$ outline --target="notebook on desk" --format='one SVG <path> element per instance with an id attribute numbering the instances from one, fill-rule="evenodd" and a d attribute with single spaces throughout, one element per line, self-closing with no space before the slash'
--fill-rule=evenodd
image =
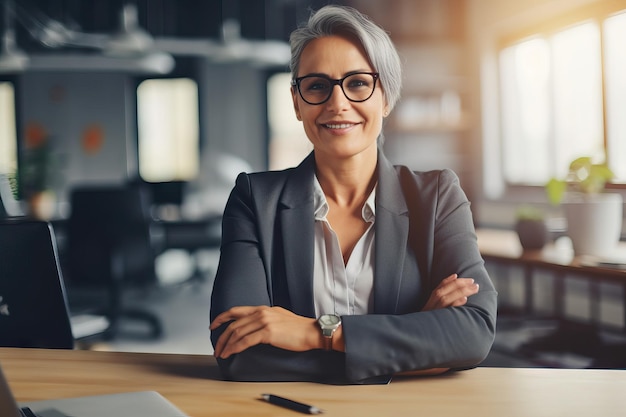
<path id="1" fill-rule="evenodd" d="M 155 391 L 146 391 L 60 399 L 22 403 L 18 405 L 0 367 L 0 416 L 5 417 L 101 417 L 124 416 L 169 417 L 189 417 Z"/>

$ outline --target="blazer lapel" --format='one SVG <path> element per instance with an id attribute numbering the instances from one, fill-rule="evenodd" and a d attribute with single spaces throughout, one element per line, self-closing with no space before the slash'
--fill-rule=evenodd
<path id="1" fill-rule="evenodd" d="M 379 151 L 378 166 L 378 185 L 376 193 L 376 218 L 375 225 L 376 229 L 375 244 L 374 309 L 374 313 L 381 314 L 395 313 L 397 309 L 407 245 L 409 226 L 409 219 L 407 207 L 396 171 L 392 164 Z"/>
<path id="2" fill-rule="evenodd" d="M 314 220 L 313 203 L 313 179 L 315 168 L 312 152 L 294 171 L 285 184 L 285 188 L 278 207 L 284 252 L 285 277 L 288 288 L 292 311 L 300 315 L 311 317 L 315 316 L 313 286 Z"/>

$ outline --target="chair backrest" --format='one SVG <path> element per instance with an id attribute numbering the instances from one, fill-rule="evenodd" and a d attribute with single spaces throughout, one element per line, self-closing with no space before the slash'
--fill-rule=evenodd
<path id="1" fill-rule="evenodd" d="M 63 278 L 61 272 L 54 233 L 50 223 L 24 219 L 9 219 L 0 221 L 0 346 L 11 347 L 62 348 L 72 349 L 74 345 Z"/>
<path id="2" fill-rule="evenodd" d="M 154 256 L 150 232 L 149 203 L 146 191 L 140 187 L 119 185 L 76 187 L 71 193 L 71 213 L 67 223 L 67 262 L 70 285 L 107 285 L 111 279 L 118 279 L 122 277 L 113 277 L 112 264 L 115 258 L 122 258 L 124 279 L 130 279 L 134 281 L 154 280 Z"/>

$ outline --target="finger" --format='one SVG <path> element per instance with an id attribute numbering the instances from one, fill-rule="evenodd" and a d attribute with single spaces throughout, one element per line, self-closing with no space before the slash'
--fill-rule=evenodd
<path id="1" fill-rule="evenodd" d="M 466 304 L 468 300 L 468 297 L 477 293 L 479 289 L 478 284 L 473 283 L 459 288 L 455 291 L 446 295 L 442 301 L 445 306 L 460 306 Z"/>
<path id="2" fill-rule="evenodd" d="M 261 307 L 244 308 L 238 309 L 235 313 L 240 317 L 228 326 L 218 340 L 215 349 L 215 355 L 219 357 L 226 357 L 244 350 L 259 343 L 270 343 L 270 326 L 272 322 L 280 321 L 282 316 L 296 316 L 288 310 L 276 307 L 259 306 Z M 256 337 L 249 337 L 252 335 Z"/>
<path id="3" fill-rule="evenodd" d="M 241 320 L 233 323 L 220 337 L 216 345 L 215 354 L 216 357 L 226 358 L 233 354 L 238 353 L 248 348 L 257 344 L 262 343 L 262 340 L 260 339 L 262 326 L 256 322 L 247 320 L 243 324 Z"/>
<path id="4" fill-rule="evenodd" d="M 251 332 L 253 328 L 247 327 L 251 324 L 257 328 L 262 325 L 260 320 L 258 318 L 263 309 L 262 307 L 255 307 L 253 308 L 238 308 L 234 313 L 230 313 L 225 317 L 230 317 L 234 320 L 224 331 L 216 343 L 215 352 L 216 356 L 220 355 L 225 347 L 233 341 L 237 339 L 236 334 L 241 334 L 245 332 Z M 235 339 L 233 339 L 233 335 L 235 335 Z"/>
<path id="5" fill-rule="evenodd" d="M 473 279 L 467 278 L 457 278 L 454 282 L 438 288 L 434 291 L 431 298 L 431 302 L 428 307 L 431 308 L 445 308 L 445 307 L 462 305 L 467 302 L 467 297 L 477 292 L 478 288 Z"/>
<path id="6" fill-rule="evenodd" d="M 210 325 L 210 330 L 213 330 L 225 323 L 233 320 L 237 320 L 241 318 L 249 315 L 260 309 L 265 308 L 269 308 L 266 306 L 236 306 L 238 307 L 233 307 L 219 314 L 213 321 Z"/>
<path id="7" fill-rule="evenodd" d="M 459 291 L 468 286 L 471 286 L 475 281 L 471 278 L 456 278 L 447 282 L 442 281 L 435 289 L 433 292 L 438 299 L 442 299 L 447 297 Z"/>

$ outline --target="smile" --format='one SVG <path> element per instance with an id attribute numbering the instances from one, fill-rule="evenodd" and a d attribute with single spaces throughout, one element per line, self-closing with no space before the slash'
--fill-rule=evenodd
<path id="1" fill-rule="evenodd" d="M 349 128 L 355 125 L 356 124 L 349 123 L 345 123 L 343 124 L 325 124 L 324 126 L 330 129 L 344 129 Z"/>

